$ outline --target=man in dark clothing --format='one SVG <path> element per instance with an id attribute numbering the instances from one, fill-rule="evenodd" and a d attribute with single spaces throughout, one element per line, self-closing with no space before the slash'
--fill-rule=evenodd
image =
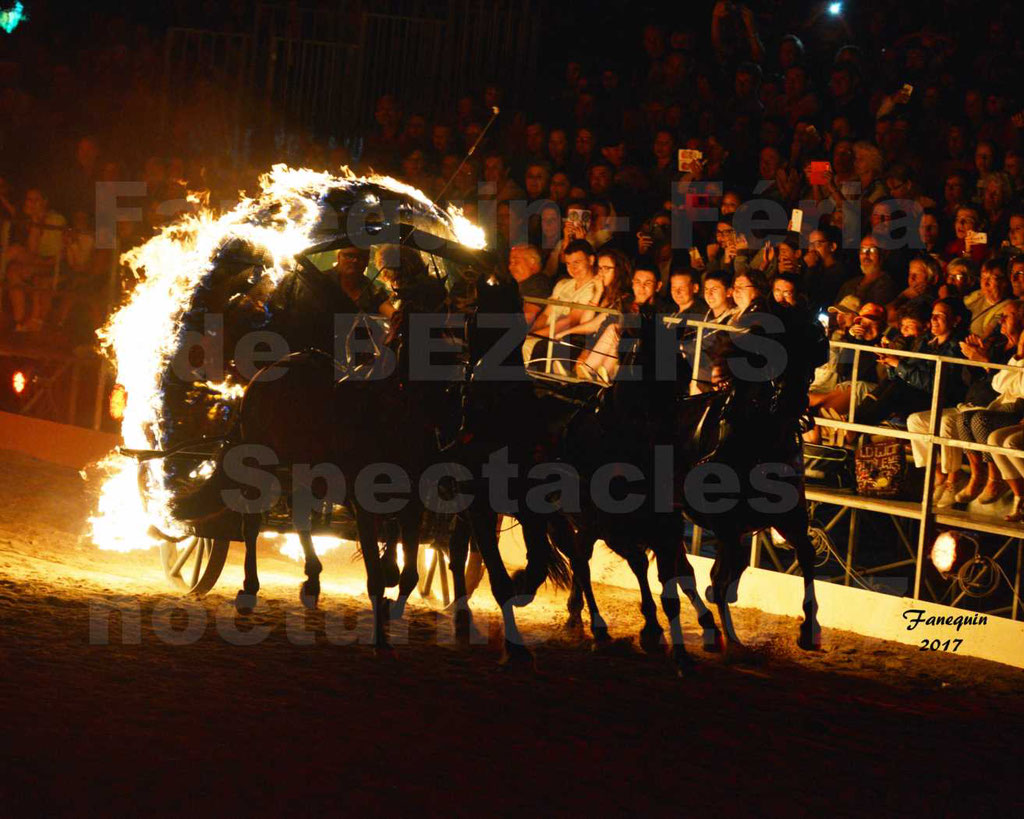
<path id="1" fill-rule="evenodd" d="M 509 262 L 509 272 L 518 284 L 520 295 L 524 297 L 547 298 L 551 295 L 552 280 L 541 272 L 542 264 L 541 253 L 534 245 L 515 245 L 510 251 Z M 532 323 L 537 314 L 543 309 L 543 305 L 524 302 L 524 312 L 528 326 Z"/>
<path id="2" fill-rule="evenodd" d="M 849 295 L 854 295 L 861 299 L 862 304 L 871 303 L 884 305 L 892 301 L 898 294 L 897 288 L 891 277 L 885 272 L 883 252 L 876 238 L 870 234 L 861 240 L 859 256 L 860 260 L 861 274 L 849 280 L 839 288 L 837 300 Z"/>

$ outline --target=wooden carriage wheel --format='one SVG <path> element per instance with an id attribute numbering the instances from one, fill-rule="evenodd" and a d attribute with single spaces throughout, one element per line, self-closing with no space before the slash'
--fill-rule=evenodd
<path id="1" fill-rule="evenodd" d="M 166 541 L 161 544 L 161 559 L 166 577 L 176 586 L 188 593 L 200 596 L 209 592 L 216 583 L 223 569 L 230 544 L 230 540 L 202 537 L 191 535 L 178 542 Z"/>

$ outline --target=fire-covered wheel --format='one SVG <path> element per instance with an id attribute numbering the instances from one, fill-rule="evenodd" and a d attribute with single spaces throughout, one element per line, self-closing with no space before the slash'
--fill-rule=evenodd
<path id="1" fill-rule="evenodd" d="M 166 577 L 177 587 L 188 593 L 200 596 L 209 592 L 216 583 L 222 571 L 227 555 L 230 542 L 225 539 L 217 539 L 192 535 L 178 542 L 166 541 L 161 545 L 161 559 Z"/>

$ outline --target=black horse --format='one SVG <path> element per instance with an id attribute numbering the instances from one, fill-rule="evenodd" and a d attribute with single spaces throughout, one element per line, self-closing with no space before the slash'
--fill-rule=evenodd
<path id="1" fill-rule="evenodd" d="M 173 505 L 172 511 L 180 520 L 199 521 L 221 513 L 230 491 L 243 511 L 243 535 L 245 543 L 245 580 L 235 602 L 241 611 L 252 610 L 259 587 L 255 548 L 268 503 L 245 497 L 229 466 L 241 464 L 244 457 L 267 457 L 290 492 L 292 523 L 304 548 L 306 579 L 300 593 L 304 605 L 315 608 L 319 595 L 322 566 L 313 549 L 311 531 L 313 518 L 325 506 L 346 505 L 353 515 L 367 572 L 368 592 L 374 608 L 374 646 L 389 649 L 386 627 L 390 614 L 384 594 L 388 572 L 378 546 L 385 521 L 396 518 L 405 559 L 398 585 L 397 614 L 418 583 L 417 561 L 423 504 L 415 488 L 425 468 L 436 461 L 439 450 L 437 428 L 458 406 L 446 404 L 447 384 L 409 379 L 406 322 L 398 315 L 384 347 L 392 355 L 375 357 L 365 365 L 344 366 L 321 350 L 312 349 L 290 355 L 257 373 L 246 388 L 237 425 L 211 479 Z M 360 481 L 382 479 L 399 481 L 393 497 L 378 500 L 373 491 L 359 492 Z"/>
<path id="2" fill-rule="evenodd" d="M 693 571 L 683 549 L 681 511 L 694 522 L 715 532 L 718 547 L 706 599 L 718 606 L 727 647 L 741 648 L 727 604 L 736 600 L 739 580 L 748 562 L 742 536 L 773 526 L 795 548 L 804 578 L 804 619 L 797 644 L 808 650 L 821 644 L 814 590 L 814 548 L 809 538 L 802 459 L 797 420 L 806 397 L 806 381 L 824 350 L 816 328 L 802 311 L 780 308 L 769 322 L 779 347 L 762 349 L 782 355 L 781 368 L 762 367 L 758 374 L 750 366 L 758 356 L 756 345 L 742 345 L 753 357 L 731 345 L 725 352 L 739 360 L 738 372 L 758 378 L 733 378 L 728 389 L 691 396 L 670 377 L 659 379 L 657 349 L 674 349 L 657 336 L 664 328 L 653 316 L 644 316 L 630 362 L 639 366 L 640 379 L 619 379 L 590 413 L 579 413 L 567 431 L 564 456 L 588 476 L 612 463 L 629 464 L 641 478 L 645 501 L 630 515 L 609 514 L 593 499 L 570 534 L 562 531 L 560 541 L 571 549 L 574 585 L 569 601 L 570 625 L 578 626 L 583 597 L 588 602 L 595 639 L 605 640 L 606 626 L 596 607 L 587 566 L 597 536 L 626 559 L 640 583 L 645 624 L 640 641 L 652 649 L 660 640 L 661 632 L 647 578 L 646 546 L 654 551 L 663 588 L 662 605 L 670 623 L 674 655 L 681 666 L 688 665 L 678 621 L 680 590 L 692 601 L 704 632 L 705 649 L 716 650 L 721 636 L 695 588 Z M 719 479 L 724 475 L 729 487 L 726 495 L 710 499 L 701 491 L 703 476 Z M 656 465 L 656 446 L 670 463 Z"/>
<path id="3" fill-rule="evenodd" d="M 492 277 L 478 285 L 478 309 L 471 317 L 467 340 L 469 366 L 463 394 L 463 421 L 455 444 L 444 456 L 473 478 L 460 481 L 460 490 L 472 499 L 461 515 L 448 547 L 454 587 L 457 631 L 465 635 L 469 625 L 465 569 L 471 537 L 477 546 L 488 572 L 492 592 L 502 612 L 504 631 L 504 662 L 528 662 L 533 659 L 515 622 L 514 607 L 527 604 L 548 578 L 557 586 L 568 587 L 568 566 L 547 537 L 547 524 L 554 511 L 540 477 L 531 471 L 553 456 L 553 443 L 569 411 L 559 400 L 539 395 L 525 367 L 520 347 L 527 331 L 517 284 Z M 506 569 L 498 547 L 498 525 L 500 516 L 517 519 L 521 526 L 527 554 L 527 567 L 511 576 Z"/>

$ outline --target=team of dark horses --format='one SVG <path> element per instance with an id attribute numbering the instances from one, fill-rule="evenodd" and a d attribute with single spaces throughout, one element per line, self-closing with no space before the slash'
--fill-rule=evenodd
<path id="1" fill-rule="evenodd" d="M 398 364 L 387 377 L 374 377 L 375 362 L 337 362 L 333 355 L 313 349 L 293 354 L 257 374 L 248 385 L 229 444 L 270 447 L 280 464 L 330 464 L 350 480 L 344 497 L 328 497 L 321 502 L 345 504 L 355 519 L 373 609 L 375 647 L 387 652 L 389 618 L 399 615 L 417 584 L 417 558 L 425 503 L 417 490 L 425 473 L 437 498 L 471 497 L 454 522 L 447 552 L 454 583 L 456 625 L 462 634 L 469 628 L 465 568 L 471 543 L 479 550 L 504 621 L 505 660 L 518 663 L 531 657 L 515 622 L 515 607 L 528 603 L 545 580 L 569 586 L 569 626 L 580 627 L 585 600 L 595 644 L 611 639 L 591 586 L 589 561 L 599 538 L 628 563 L 641 589 L 642 646 L 660 651 L 664 637 L 648 577 L 649 553 L 655 558 L 673 657 L 681 670 L 690 666 L 680 622 L 681 594 L 693 604 L 708 652 L 741 647 L 729 610 L 748 559 L 742 537 L 771 526 L 794 547 L 804 578 L 803 620 L 797 643 L 808 650 L 820 644 L 814 593 L 814 549 L 809 539 L 796 419 L 765 404 L 773 381 L 754 399 L 737 389 L 689 395 L 677 380 L 656 377 L 657 320 L 642 316 L 629 359 L 640 376 L 619 380 L 610 387 L 559 391 L 527 376 L 518 344 L 507 344 L 508 331 L 526 334 L 517 286 L 494 279 L 479 282 L 476 309 L 461 314 L 464 379 L 426 382 L 411 378 L 409 316 L 397 316 L 385 341 Z M 408 497 L 400 509 L 365 508 L 350 485 L 365 466 L 394 463 L 408 479 Z M 718 610 L 721 629 L 700 595 L 684 544 L 684 516 L 715 533 L 717 552 L 706 597 Z M 174 512 L 180 519 L 197 522 L 222 512 L 226 490 L 235 487 L 221 459 L 212 480 L 177 501 Z M 236 600 L 240 610 L 253 607 L 259 587 L 255 549 L 264 514 L 255 508 L 242 515 L 246 578 Z M 526 568 L 510 576 L 498 548 L 499 515 L 515 518 L 521 526 L 527 559 Z M 316 606 L 322 566 L 313 549 L 311 513 L 293 522 L 306 553 L 303 603 Z M 495 455 L 518 468 L 497 498 L 488 469 Z M 382 532 L 397 521 L 405 563 L 398 574 L 393 549 L 381 550 Z M 325 489 L 315 481 L 291 489 L 317 496 Z M 589 486 L 610 486 L 609 497 L 592 497 Z M 447 478 L 434 466 L 453 463 L 461 468 Z M 397 602 L 384 597 L 397 575 Z M 720 491 L 711 501 L 700 488 L 714 484 Z M 782 344 L 792 352 L 801 346 L 795 336 Z M 735 477 L 722 482 L 723 468 Z"/>

